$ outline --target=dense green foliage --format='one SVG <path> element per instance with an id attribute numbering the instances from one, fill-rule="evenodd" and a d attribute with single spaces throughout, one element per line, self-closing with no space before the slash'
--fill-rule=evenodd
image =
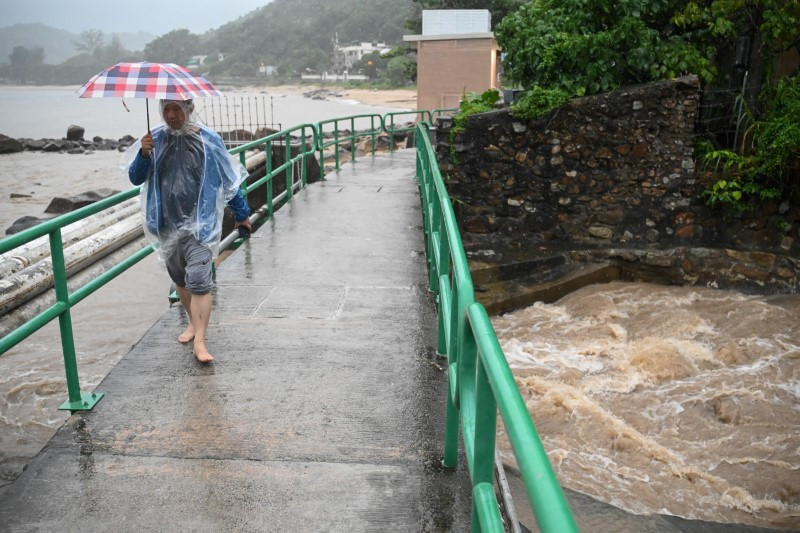
<path id="1" fill-rule="evenodd" d="M 515 116 L 521 118 L 535 118 L 565 105 L 570 100 L 570 95 L 564 91 L 559 89 L 546 89 L 536 86 L 528 90 L 517 100 L 510 105 L 511 113 Z"/>
<path id="2" fill-rule="evenodd" d="M 457 114 L 453 116 L 453 123 L 452 132 L 458 132 L 463 131 L 468 117 L 474 114 L 492 110 L 500 99 L 500 95 L 498 91 L 493 88 L 482 93 L 469 93 L 463 97 Z"/>
<path id="3" fill-rule="evenodd" d="M 353 42 L 383 42 L 390 46 L 401 45 L 405 22 L 415 14 L 416 7 L 412 0 L 275 0 L 260 8 L 203 35 L 194 34 L 185 29 L 177 29 L 149 41 L 142 52 L 135 53 L 125 50 L 113 35 L 110 39 L 99 30 L 89 30 L 82 33 L 81 38 L 67 46 L 74 56 L 60 65 L 30 65 L 24 68 L 0 65 L 0 77 L 12 81 L 30 81 L 38 83 L 81 83 L 103 68 L 121 61 L 150 61 L 186 64 L 192 56 L 206 55 L 208 63 L 203 72 L 216 76 L 256 77 L 262 65 L 276 67 L 282 78 L 294 78 L 305 72 L 330 70 L 334 44 L 337 38 L 340 45 L 345 46 Z M 416 70 L 411 59 L 392 55 L 381 68 L 378 77 L 402 84 L 414 79 Z M 23 46 L 30 57 L 37 46 Z"/>
<path id="4" fill-rule="evenodd" d="M 770 50 L 772 46 L 758 46 L 759 42 L 775 43 L 779 50 L 799 45 L 797 21 L 800 17 L 800 0 L 647 0 L 533 0 L 500 22 L 496 30 L 498 41 L 507 54 L 504 64 L 507 79 L 524 87 L 538 86 L 561 89 L 575 95 L 592 94 L 612 90 L 619 86 L 671 78 L 684 73 L 695 73 L 702 81 L 710 82 L 718 72 L 718 53 L 732 49 L 736 37 L 756 32 L 759 38 L 754 46 L 758 55 Z"/>
<path id="5" fill-rule="evenodd" d="M 368 77 L 370 83 L 378 83 L 385 87 L 397 87 L 415 82 L 417 73 L 417 62 L 409 57 L 413 51 L 407 47 L 398 47 L 384 53 L 374 52 L 363 56 L 361 60 L 357 61 L 353 64 L 353 71 L 362 73 Z"/>
<path id="6" fill-rule="evenodd" d="M 673 77 L 685 72 L 692 72 L 707 80 L 714 76 L 714 68 L 709 59 L 683 36 L 675 33 L 669 22 L 678 0 L 627 0 L 614 2 L 601 0 L 533 0 L 502 21 L 496 29 L 498 41 L 507 54 L 504 64 L 506 79 L 525 87 L 539 86 L 550 89 L 560 89 L 572 95 L 593 94 L 612 90 L 622 85 L 639 83 Z"/>
<path id="7" fill-rule="evenodd" d="M 691 30 L 697 32 L 693 39 L 697 42 L 713 42 L 720 39 L 729 39 L 741 34 L 743 30 L 752 27 L 762 33 L 765 42 L 775 42 L 779 49 L 787 49 L 798 44 L 798 20 L 800 20 L 800 2 L 796 0 L 695 0 L 682 3 L 670 21 L 680 28 Z"/>
<path id="8" fill-rule="evenodd" d="M 463 96 L 460 104 L 458 113 L 453 116 L 453 125 L 450 131 L 450 159 L 453 164 L 458 164 L 458 159 L 455 150 L 455 134 L 464 131 L 468 117 L 475 114 L 486 112 L 492 110 L 500 99 L 500 95 L 498 91 L 493 88 L 482 93 L 471 92 Z"/>
<path id="9" fill-rule="evenodd" d="M 341 46 L 356 41 L 380 41 L 392 46 L 402 43 L 404 21 L 413 15 L 414 7 L 411 0 L 276 0 L 245 16 L 203 36 L 201 46 L 204 54 L 221 53 L 226 57 L 224 61 L 213 67 L 212 74 L 239 75 L 245 72 L 254 73 L 260 64 L 276 66 L 281 75 L 298 75 L 308 69 L 321 71 L 330 67 L 334 40 L 337 36 Z"/>
<path id="10" fill-rule="evenodd" d="M 181 29 L 172 31 L 157 38 L 146 45 L 143 54 L 148 61 L 162 63 L 175 63 L 181 65 L 185 65 L 193 55 L 196 55 L 199 48 L 200 41 L 200 37 L 192 33 L 185 29 Z"/>
<path id="11" fill-rule="evenodd" d="M 711 150 L 703 155 L 704 168 L 718 177 L 704 193 L 707 202 L 713 206 L 743 210 L 751 208 L 756 201 L 781 197 L 782 194 L 800 201 L 800 100 L 800 74 L 781 80 L 774 89 L 768 92 L 769 107 L 761 119 L 756 119 L 751 113 L 747 114 L 750 124 L 746 131 L 743 155 L 729 150 Z"/>

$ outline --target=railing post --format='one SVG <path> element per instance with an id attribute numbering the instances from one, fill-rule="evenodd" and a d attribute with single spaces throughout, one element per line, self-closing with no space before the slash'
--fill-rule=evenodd
<path id="1" fill-rule="evenodd" d="M 393 152 L 395 148 L 394 143 L 394 115 L 390 115 L 390 127 L 388 128 L 389 140 L 389 146 L 390 152 Z"/>
<path id="2" fill-rule="evenodd" d="M 288 132 L 284 137 L 284 147 L 285 155 L 284 164 L 286 164 L 285 175 L 286 183 L 287 199 L 290 200 L 293 196 L 293 178 L 292 174 L 293 170 L 293 165 L 291 162 L 291 137 Z"/>
<path id="3" fill-rule="evenodd" d="M 338 125 L 338 121 L 334 121 L 334 137 L 335 159 L 335 168 L 337 171 L 340 170 L 339 159 L 339 144 Z"/>
<path id="4" fill-rule="evenodd" d="M 376 149 L 376 135 L 377 137 L 376 129 L 374 123 L 375 118 L 374 115 L 371 119 L 371 154 L 374 158 L 375 155 Z"/>
<path id="5" fill-rule="evenodd" d="M 242 191 L 243 197 L 246 203 L 248 198 L 247 185 L 247 178 L 240 184 L 240 188 Z M 246 161 L 245 152 L 243 151 L 239 153 L 239 159 L 242 166 L 246 169 Z"/>
<path id="6" fill-rule="evenodd" d="M 74 411 L 91 410 L 104 394 L 101 393 L 82 393 L 80 389 L 70 311 L 69 296 L 66 279 L 66 269 L 64 257 L 62 237 L 60 228 L 56 228 L 49 235 L 56 299 L 64 307 L 58 317 L 68 392 L 68 401 L 62 404 L 58 409 Z"/>
<path id="7" fill-rule="evenodd" d="M 273 164 L 272 159 L 273 155 L 272 150 L 272 141 L 268 140 L 265 145 L 266 159 L 265 176 L 269 176 L 267 183 L 267 196 L 268 218 L 272 219 L 274 214 L 273 197 L 273 189 L 272 170 Z"/>
<path id="8" fill-rule="evenodd" d="M 324 148 L 323 147 L 324 142 L 322 132 L 323 128 L 321 122 L 317 122 L 315 129 L 316 133 L 314 138 L 316 144 L 315 148 L 318 152 L 320 171 L 320 179 L 325 180 Z"/>
<path id="9" fill-rule="evenodd" d="M 450 392 L 451 388 L 448 378 L 448 387 L 446 407 L 445 437 L 443 459 L 442 466 L 449 468 L 453 468 L 457 466 L 458 460 L 459 424 L 460 413 L 453 400 Z M 448 372 L 451 378 L 456 372 Z"/>
<path id="10" fill-rule="evenodd" d="M 307 176 L 306 157 L 308 153 L 309 153 L 307 149 L 308 145 L 306 135 L 306 128 L 304 125 L 302 129 L 301 140 L 302 144 L 301 167 L 301 181 L 303 189 L 307 186 Z M 313 147 L 310 153 L 313 154 Z"/>
<path id="11" fill-rule="evenodd" d="M 476 359 L 477 373 L 475 385 L 475 419 L 473 456 L 472 461 L 473 467 L 471 476 L 473 492 L 482 482 L 493 486 L 496 434 L 497 407 L 495 398 L 479 353 L 476 348 Z M 473 528 L 481 523 L 478 517 L 478 500 L 473 497 Z"/>
<path id="12" fill-rule="evenodd" d="M 355 118 L 351 117 L 350 120 L 351 124 L 350 125 L 350 134 L 351 156 L 351 164 L 355 164 L 356 160 L 356 153 L 355 138 L 356 140 L 355 131 Z"/>

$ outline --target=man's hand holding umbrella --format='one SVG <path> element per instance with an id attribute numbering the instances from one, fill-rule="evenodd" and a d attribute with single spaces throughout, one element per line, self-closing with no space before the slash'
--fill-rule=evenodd
<path id="1" fill-rule="evenodd" d="M 141 139 L 141 154 L 145 159 L 149 159 L 151 155 L 154 145 L 152 134 L 148 131 Z"/>

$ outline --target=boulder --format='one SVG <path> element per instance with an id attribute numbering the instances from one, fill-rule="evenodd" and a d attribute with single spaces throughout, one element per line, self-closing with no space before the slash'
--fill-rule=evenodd
<path id="1" fill-rule="evenodd" d="M 102 188 L 94 191 L 89 191 L 76 195 L 68 197 L 57 197 L 53 199 L 45 210 L 45 213 L 62 214 L 67 213 L 111 196 L 120 192 L 109 188 Z"/>
<path id="2" fill-rule="evenodd" d="M 42 151 L 47 152 L 57 152 L 61 150 L 62 146 L 59 142 L 55 141 L 49 141 L 45 143 L 46 144 L 42 147 Z"/>
<path id="3" fill-rule="evenodd" d="M 256 130 L 255 135 L 255 139 L 261 139 L 279 131 L 271 128 L 265 127 L 261 127 Z"/>
<path id="4" fill-rule="evenodd" d="M 0 154 L 14 153 L 23 151 L 24 149 L 23 145 L 18 140 L 9 137 L 5 135 L 0 134 Z"/>
<path id="5" fill-rule="evenodd" d="M 43 139 L 35 140 L 31 139 L 27 139 L 23 144 L 25 149 L 30 150 L 42 150 L 47 143 L 47 141 Z"/>
<path id="6" fill-rule="evenodd" d="M 113 140 L 105 139 L 100 142 L 96 143 L 95 148 L 98 150 L 115 150 L 119 147 L 119 143 Z"/>
<path id="7" fill-rule="evenodd" d="M 85 129 L 82 127 L 75 125 L 70 125 L 68 129 L 66 138 L 71 141 L 78 141 L 83 140 Z"/>
<path id="8" fill-rule="evenodd" d="M 40 218 L 33 216 L 24 216 L 15 221 L 10 227 L 5 230 L 5 235 L 11 235 L 17 233 L 34 226 L 51 219 L 53 217 L 47 218 Z"/>

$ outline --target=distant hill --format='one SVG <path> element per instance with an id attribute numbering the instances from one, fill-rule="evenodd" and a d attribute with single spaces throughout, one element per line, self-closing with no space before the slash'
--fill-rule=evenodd
<path id="1" fill-rule="evenodd" d="M 43 48 L 45 56 L 44 60 L 46 64 L 59 64 L 78 53 L 74 43 L 80 40 L 80 35 L 39 23 L 20 24 L 0 28 L 0 63 L 6 63 L 14 47 L 21 46 L 30 49 L 37 47 Z M 117 33 L 124 48 L 134 51 L 143 49 L 146 44 L 157 37 L 152 34 L 140 31 L 136 33 Z M 105 38 L 109 39 L 115 34 L 108 34 Z"/>
<path id="2" fill-rule="evenodd" d="M 157 35 L 142 31 L 140 31 L 135 33 L 123 32 L 112 33 L 108 35 L 109 40 L 114 35 L 118 36 L 124 48 L 131 51 L 142 51 L 146 45 L 157 37 Z"/>
<path id="3" fill-rule="evenodd" d="M 79 37 L 71 32 L 47 26 L 40 23 L 31 23 L 29 24 L 16 24 L 11 26 L 0 28 L 0 62 L 8 62 L 8 57 L 15 46 L 22 46 L 29 49 L 41 46 L 44 50 L 44 61 L 48 64 L 57 64 L 76 54 L 74 43 Z"/>
<path id="4" fill-rule="evenodd" d="M 334 39 L 337 35 L 341 45 L 355 41 L 382 41 L 392 46 L 403 45 L 402 36 L 410 31 L 404 29 L 405 20 L 413 18 L 417 8 L 412 0 L 275 0 L 266 5 L 203 35 L 203 47 L 207 53 L 225 53 L 225 62 L 251 65 L 263 63 L 291 69 L 303 65 L 307 58 L 320 51 L 326 54 L 332 53 Z"/>

